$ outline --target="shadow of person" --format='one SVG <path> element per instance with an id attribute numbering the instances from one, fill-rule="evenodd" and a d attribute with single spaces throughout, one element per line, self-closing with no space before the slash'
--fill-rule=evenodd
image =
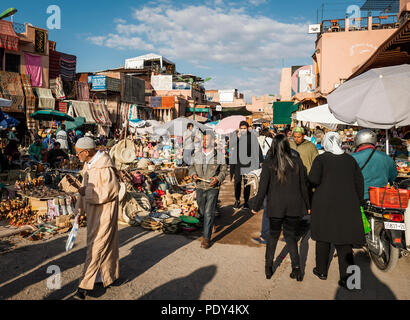
<path id="1" fill-rule="evenodd" d="M 5 264 L 3 258 L 0 270 L 7 267 L 7 270 L 13 270 L 13 276 L 16 277 L 24 273 L 27 273 L 22 277 L 10 282 L 5 285 L 0 285 L 0 299 L 7 299 L 17 294 L 26 288 L 32 285 L 45 280 L 51 275 L 46 273 L 48 266 L 55 265 L 59 267 L 62 272 L 75 267 L 84 263 L 86 254 L 86 247 L 68 252 L 63 256 L 51 261 L 45 265 L 38 267 L 29 273 L 26 272 L 42 263 L 51 257 L 61 254 L 65 252 L 65 245 L 67 237 L 63 236 L 50 242 L 43 243 L 36 245 L 24 247 L 8 253 L 9 257 Z M 119 240 L 121 246 L 131 239 L 139 236 L 144 230 L 140 228 L 130 228 L 119 229 Z M 30 262 L 19 265 L 15 262 L 22 257 Z M 61 290 L 61 294 L 67 294 L 72 293 L 65 290 Z M 75 290 L 78 282 L 69 288 Z M 0 271 L 0 279 L 2 279 L 2 274 Z M 51 293 L 58 292 L 59 290 Z M 6 279 L 3 283 L 7 281 Z"/>
<path id="2" fill-rule="evenodd" d="M 183 236 L 177 235 L 158 234 L 133 247 L 128 255 L 120 259 L 119 263 L 120 273 L 120 277 L 113 285 L 113 287 L 118 287 L 133 281 L 136 278 L 148 270 L 156 264 L 177 250 L 193 241 Z M 48 300 L 59 300 L 65 298 L 76 291 L 79 283 L 79 279 L 76 279 L 63 286 L 60 290 L 54 291 L 44 298 Z M 89 295 L 93 298 L 98 298 L 102 296 L 106 293 L 106 289 L 101 287 L 101 285 L 96 285 L 93 291 Z M 142 232 L 145 230 L 141 228 L 134 228 L 130 227 L 122 230 L 119 232 L 126 230 L 141 230 L 138 232 Z M 128 239 L 121 240 L 120 236 L 120 245 L 126 242 L 129 242 Z M 79 263 L 84 263 L 84 258 L 83 260 Z"/>
<path id="3" fill-rule="evenodd" d="M 213 279 L 216 274 L 217 268 L 215 265 L 204 267 L 199 269 L 189 275 L 188 276 L 173 280 L 153 290 L 140 298 L 139 300 L 199 300 L 202 292 L 205 286 Z"/>
<path id="4" fill-rule="evenodd" d="M 245 223 L 254 216 L 249 209 L 236 210 L 231 206 L 225 206 L 220 208 L 221 213 L 219 217 L 215 221 L 215 229 L 214 238 L 211 240 L 214 242 L 221 240 L 228 235 L 237 229 Z"/>
<path id="5" fill-rule="evenodd" d="M 395 295 L 387 285 L 380 281 L 372 271 L 371 268 L 371 261 L 369 256 L 367 252 L 362 249 L 362 250 L 356 252 L 354 259 L 355 264 L 360 268 L 359 280 L 360 286 L 360 290 L 349 290 L 339 287 L 335 295 L 335 300 L 395 300 L 397 299 Z M 355 276 L 357 272 L 353 272 L 351 276 Z M 351 282 L 356 285 L 355 281 Z"/>

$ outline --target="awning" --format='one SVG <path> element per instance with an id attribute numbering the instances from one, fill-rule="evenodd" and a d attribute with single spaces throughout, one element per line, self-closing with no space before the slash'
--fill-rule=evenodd
<path id="1" fill-rule="evenodd" d="M 296 113 L 296 120 L 301 121 L 309 122 L 313 122 L 321 124 L 335 124 L 348 125 L 352 125 L 344 122 L 337 119 L 335 117 L 331 112 L 329 109 L 328 104 L 324 104 L 326 105 L 323 105 L 308 109 L 303 111 L 297 112 Z M 354 125 L 358 125 L 356 124 L 352 124 Z"/>
<path id="2" fill-rule="evenodd" d="M 17 35 L 14 30 L 13 25 L 10 21 L 0 20 L 0 47 L 9 50 L 14 51 L 18 51 L 18 43 L 19 39 Z"/>
<path id="3" fill-rule="evenodd" d="M 93 116 L 97 123 L 103 126 L 111 126 L 112 124 L 110 119 L 109 118 L 109 114 L 106 105 L 101 103 L 90 102 L 90 106 Z"/>
<path id="4" fill-rule="evenodd" d="M 186 108 L 186 111 L 191 112 L 202 112 L 207 113 L 209 112 L 209 108 L 194 108 L 188 107 L 190 108 Z"/>
<path id="5" fill-rule="evenodd" d="M 291 116 L 293 112 L 297 111 L 299 107 L 299 104 L 293 104 L 293 102 L 274 102 L 273 107 L 273 123 L 276 124 L 291 124 L 292 122 Z"/>
<path id="6" fill-rule="evenodd" d="M 38 109 L 55 109 L 55 99 L 52 94 L 51 89 L 41 88 L 33 88 L 39 99 Z"/>
<path id="7" fill-rule="evenodd" d="M 76 117 L 82 117 L 86 119 L 86 124 L 96 124 L 96 120 L 94 119 L 93 114 L 90 107 L 90 103 L 86 101 L 84 101 L 70 100 L 72 106 L 74 110 L 75 116 Z"/>
<path id="8" fill-rule="evenodd" d="M 248 116 L 252 115 L 252 112 L 249 111 L 245 108 L 247 107 L 226 107 L 221 109 L 224 117 L 232 116 L 237 115 Z"/>

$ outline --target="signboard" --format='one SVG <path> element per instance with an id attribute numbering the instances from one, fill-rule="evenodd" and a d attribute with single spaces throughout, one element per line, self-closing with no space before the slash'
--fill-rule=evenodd
<path id="1" fill-rule="evenodd" d="M 173 88 L 172 79 L 172 75 L 157 75 L 151 77 L 151 84 L 154 90 L 172 90 Z"/>
<path id="2" fill-rule="evenodd" d="M 234 100 L 234 98 L 235 90 L 228 90 L 224 91 L 220 90 L 219 93 L 219 101 L 222 102 L 233 102 Z"/>
<path id="3" fill-rule="evenodd" d="M 316 34 L 320 33 L 321 29 L 321 24 L 313 24 L 309 25 L 308 33 L 311 34 Z"/>
<path id="4" fill-rule="evenodd" d="M 105 90 L 107 89 L 106 84 L 106 76 L 104 75 L 100 75 L 98 76 L 93 76 L 92 79 L 92 90 Z"/>
<path id="5" fill-rule="evenodd" d="M 173 85 L 173 89 L 176 90 L 191 90 L 191 85 L 189 83 L 181 82 L 174 82 Z"/>

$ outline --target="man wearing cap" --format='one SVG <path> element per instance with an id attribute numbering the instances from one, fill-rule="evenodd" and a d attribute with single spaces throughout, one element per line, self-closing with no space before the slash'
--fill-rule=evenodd
<path id="1" fill-rule="evenodd" d="M 309 141 L 305 139 L 305 130 L 301 127 L 296 127 L 293 131 L 293 140 L 289 141 L 291 148 L 299 153 L 302 161 L 307 170 L 307 174 L 309 174 L 314 160 L 318 155 L 318 151 L 315 145 Z"/>
<path id="2" fill-rule="evenodd" d="M 119 194 L 120 186 L 118 181 L 113 163 L 109 155 L 105 152 L 96 150 L 96 145 L 93 139 L 86 137 L 78 140 L 75 147 L 77 156 L 81 162 L 85 162 L 83 173 L 83 187 L 79 189 L 80 196 L 79 203 L 79 209 L 82 214 L 87 214 L 87 254 L 85 264 L 83 277 L 74 298 L 80 300 L 84 300 L 88 292 L 93 290 L 95 282 L 100 278 L 105 288 L 109 286 L 119 278 L 119 255 L 118 224 Z"/>

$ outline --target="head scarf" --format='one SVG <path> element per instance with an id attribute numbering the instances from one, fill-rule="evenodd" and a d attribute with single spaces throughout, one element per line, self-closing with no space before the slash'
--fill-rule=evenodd
<path id="1" fill-rule="evenodd" d="M 327 132 L 322 142 L 322 146 L 324 147 L 325 151 L 333 153 L 335 155 L 340 155 L 344 153 L 343 149 L 341 148 L 342 142 L 341 138 L 339 134 L 335 132 Z"/>

